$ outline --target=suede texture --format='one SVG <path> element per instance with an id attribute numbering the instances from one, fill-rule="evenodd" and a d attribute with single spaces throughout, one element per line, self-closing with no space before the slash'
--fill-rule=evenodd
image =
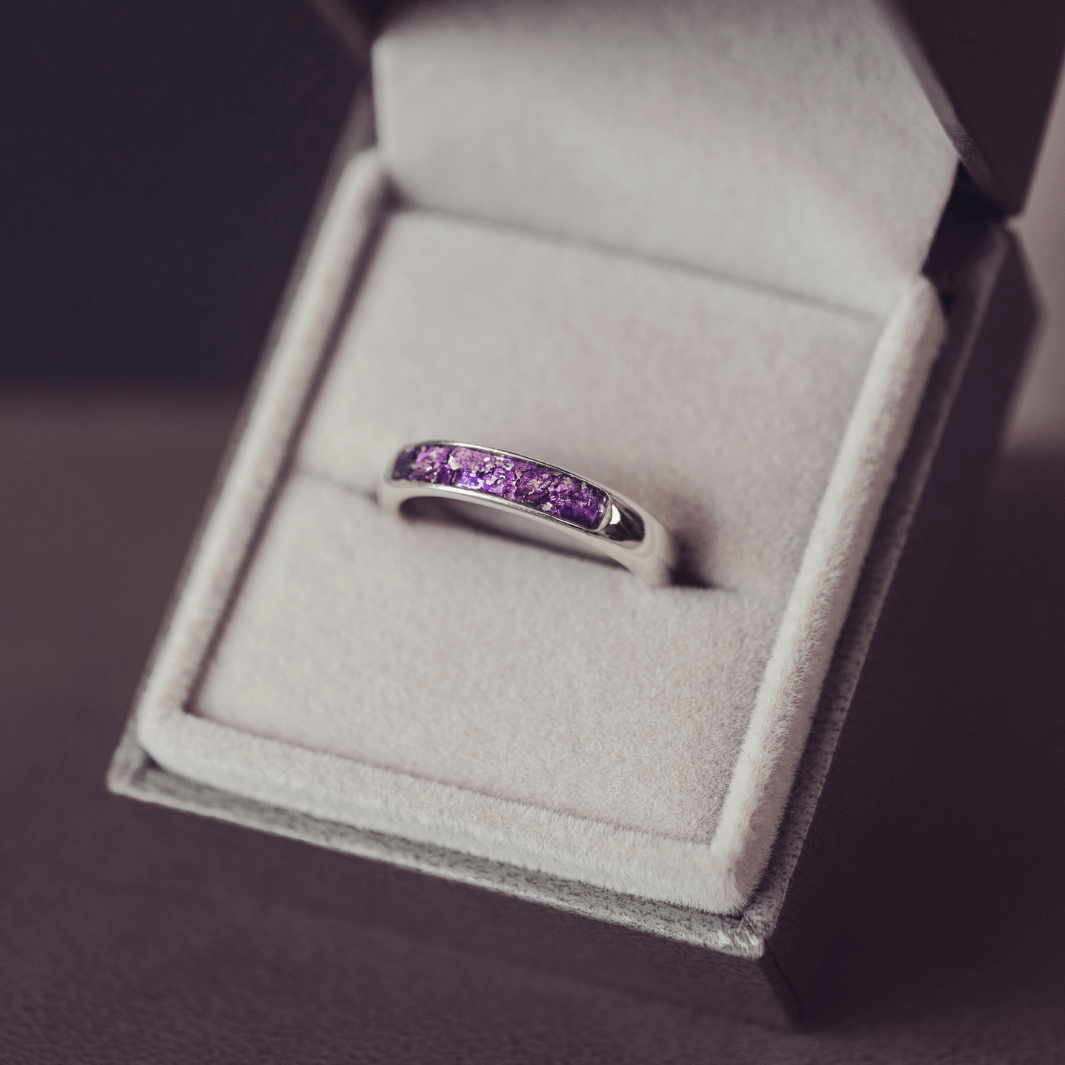
<path id="1" fill-rule="evenodd" d="M 206 615 L 176 619 L 173 659 L 154 679 L 171 697 L 149 690 L 139 734 L 161 765 L 239 794 L 639 895 L 720 912 L 741 906 L 764 866 L 835 636 L 942 328 L 934 294 L 918 283 L 889 325 L 654 263 L 421 212 L 388 218 L 291 465 L 284 462 L 285 419 L 300 427 L 297 398 L 309 387 L 325 292 L 344 289 L 340 270 L 320 274 L 344 246 L 342 233 L 369 235 L 385 181 L 371 155 L 356 161 L 336 197 L 336 214 L 307 273 L 318 281 L 293 308 L 291 341 L 268 378 L 186 596 L 189 617 L 225 602 L 227 563 L 236 579 L 279 468 L 286 476 L 194 702 L 199 716 L 184 713 L 189 683 L 212 640 Z M 685 515 L 718 508 L 723 525 L 693 553 L 710 585 L 649 591 L 620 568 L 455 526 L 385 521 L 370 496 L 388 416 L 394 441 L 408 433 L 411 410 L 434 418 L 447 397 L 467 430 L 499 404 L 521 450 L 542 432 L 542 450 L 557 446 L 569 426 L 585 467 L 621 461 L 614 449 L 598 445 L 627 396 L 658 405 L 647 438 L 632 420 L 629 477 L 619 465 L 600 475 L 636 495 L 644 477 L 648 504 L 683 529 Z M 529 379 L 568 381 L 555 422 L 526 400 L 495 354 L 519 342 L 534 360 Z M 635 328 L 625 285 L 683 373 L 663 374 L 650 362 L 634 383 L 648 331 Z M 598 373 L 591 355 L 571 356 L 589 335 L 566 326 L 597 312 L 601 356 L 629 373 Z M 483 347 L 469 343 L 462 293 L 478 303 Z M 761 387 L 766 410 L 755 419 L 747 402 Z M 669 498 L 695 500 L 690 510 L 669 510 Z M 716 416 L 691 401 L 697 387 Z M 719 478 L 707 464 L 721 450 Z M 350 437 L 365 415 L 365 438 Z"/>
<path id="2" fill-rule="evenodd" d="M 441 0 L 400 6 L 373 49 L 380 150 L 402 193 L 411 203 L 582 238 L 888 316 L 921 263 L 951 185 L 958 157 L 875 0 L 625 0 Z"/>
<path id="3" fill-rule="evenodd" d="M 880 324 L 642 261 L 412 211 L 391 216 L 299 449 L 295 472 L 284 492 L 198 701 L 200 712 L 222 724 L 493 795 L 697 843 L 711 838 L 757 689 Z M 404 442 L 443 435 L 500 446 L 577 468 L 642 502 L 688 545 L 701 586 L 648 590 L 623 569 L 490 534 L 418 520 L 396 525 L 371 498 L 389 460 Z"/>
<path id="4" fill-rule="evenodd" d="M 942 131 L 929 132 L 900 54 L 879 51 L 883 27 L 863 4 L 810 4 L 791 13 L 673 5 L 665 24 L 640 2 L 609 9 L 582 3 L 420 7 L 395 20 L 376 50 L 381 149 L 355 159 L 341 178 L 140 707 L 139 739 L 164 768 L 238 795 L 632 895 L 721 914 L 739 910 L 764 871 L 834 646 L 945 325 L 935 292 L 916 274 L 950 184 Z M 399 445 L 435 436 L 498 446 L 576 470 L 643 503 L 680 537 L 687 583 L 651 592 L 621 568 L 426 513 L 411 521 L 385 520 L 373 500 L 378 480 Z M 519 86 L 543 55 L 542 90 L 569 76 L 571 101 L 607 74 L 583 69 L 567 35 L 584 40 L 573 18 L 601 28 L 613 79 L 603 97 L 601 146 L 624 126 L 626 179 L 638 184 L 623 201 L 599 179 L 581 185 L 589 161 L 549 143 L 531 170 L 522 144 L 464 136 L 467 113 L 447 95 L 473 78 L 484 138 L 514 122 L 510 84 L 491 99 L 490 82 L 512 69 Z M 730 10 L 753 55 L 791 49 L 796 89 L 749 113 L 746 149 L 731 140 L 745 96 L 726 96 L 706 127 L 720 144 L 691 147 L 682 125 L 707 111 L 720 71 L 695 93 L 694 40 L 716 48 Z M 669 97 L 668 165 L 707 178 L 695 191 L 664 180 L 642 92 Z M 780 140 L 784 178 L 749 154 Z M 733 165 L 751 178 L 740 199 L 726 193 Z M 781 239 L 774 253 L 761 240 L 764 210 Z M 892 158 L 862 157 L 868 134 Z M 620 60 L 640 56 L 640 78 Z M 402 145 L 421 144 L 413 164 Z"/>

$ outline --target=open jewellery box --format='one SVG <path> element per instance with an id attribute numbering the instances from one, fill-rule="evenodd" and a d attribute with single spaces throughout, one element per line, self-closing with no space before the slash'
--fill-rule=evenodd
<path id="1" fill-rule="evenodd" d="M 909 11 L 860 0 L 704 2 L 697 0 L 441 0 L 397 6 L 365 22 L 331 7 L 350 40 L 365 28 L 373 59 L 226 469 L 110 773 L 113 791 L 296 841 L 261 840 L 261 860 L 316 879 L 402 925 L 642 993 L 764 1020 L 802 1013 L 813 991 L 834 897 L 846 890 L 847 853 L 886 775 L 879 739 L 903 729 L 924 607 L 972 509 L 1035 313 L 1018 250 L 999 220 L 1022 202 L 1053 87 L 1062 34 L 1036 10 L 1012 9 L 1006 45 L 999 11 L 972 11 L 960 44 L 940 3 Z M 621 568 L 429 512 L 396 521 L 374 498 L 382 472 L 402 444 L 436 438 L 466 440 L 533 456 L 609 485 L 644 505 L 678 535 L 685 559 L 681 583 L 652 591 Z M 993 74 L 1010 107 L 991 106 L 985 80 Z M 332 852 L 328 868 L 307 843 Z"/>

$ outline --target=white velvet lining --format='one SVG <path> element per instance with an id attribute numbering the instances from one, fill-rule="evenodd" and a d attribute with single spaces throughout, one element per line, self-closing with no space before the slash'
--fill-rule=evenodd
<path id="1" fill-rule="evenodd" d="M 405 6 L 374 47 L 380 151 L 354 161 L 341 180 L 139 708 L 139 740 L 163 767 L 239 795 L 632 894 L 724 913 L 743 906 L 764 869 L 858 572 L 944 328 L 935 293 L 917 274 L 949 188 L 956 157 L 879 12 L 869 0 L 727 0 L 442 0 Z M 685 542 L 693 585 L 650 592 L 617 568 L 452 524 L 385 522 L 371 499 L 376 477 L 399 444 L 438 435 L 495 444 L 574 468 L 648 504 Z M 344 293 L 392 181 L 408 208 L 390 214 L 346 320 Z M 341 338 L 302 438 L 299 418 L 337 325 Z"/>
<path id="2" fill-rule="evenodd" d="M 739 906 L 755 887 L 773 838 L 836 635 L 942 329 L 937 302 L 925 282 L 914 282 L 868 360 L 879 327 L 867 320 L 639 260 L 414 212 L 393 218 L 363 286 L 320 402 L 202 689 L 199 718 L 181 708 L 205 641 L 203 627 L 232 578 L 235 550 L 262 507 L 262 485 L 277 468 L 285 412 L 306 389 L 313 315 L 293 323 L 222 498 L 141 711 L 140 739 L 164 767 L 239 794 L 644 896 L 724 913 Z M 714 514 L 713 536 L 696 541 L 697 566 L 720 587 L 647 592 L 622 571 L 462 529 L 384 524 L 364 493 L 393 442 L 438 432 L 433 418 L 457 419 L 480 435 L 506 431 L 517 448 L 567 461 L 642 499 L 694 533 L 702 515 Z M 339 250 L 338 233 L 362 234 L 381 189 L 363 163 L 342 186 L 324 240 Z M 604 448 L 596 392 L 621 405 L 647 404 L 622 448 Z M 546 382 L 568 386 L 556 410 L 522 400 L 522 373 L 542 397 Z M 592 683 L 619 669 L 618 698 L 597 700 Z M 528 634 L 531 656 L 522 656 L 514 634 Z"/>
<path id="3" fill-rule="evenodd" d="M 700 843 L 711 837 L 762 674 L 880 324 L 652 263 L 416 211 L 391 216 L 301 444 L 294 483 L 283 494 L 200 697 L 199 711 L 223 724 L 490 794 Z M 644 503 L 692 547 L 693 568 L 716 589 L 677 587 L 651 593 L 624 570 L 465 530 L 393 526 L 368 498 L 397 448 L 409 441 L 447 435 L 487 442 L 574 467 Z"/>
<path id="4" fill-rule="evenodd" d="M 391 174 L 409 202 L 595 241 L 701 267 L 888 317 L 919 268 L 952 182 L 957 156 L 875 0 L 436 0 L 403 5 L 374 46 L 379 141 Z"/>

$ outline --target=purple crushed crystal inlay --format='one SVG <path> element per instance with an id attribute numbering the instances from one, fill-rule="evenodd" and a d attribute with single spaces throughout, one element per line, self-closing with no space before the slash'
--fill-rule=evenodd
<path id="1" fill-rule="evenodd" d="M 497 496 L 539 510 L 586 529 L 597 529 L 602 522 L 608 503 L 607 494 L 601 489 L 542 464 L 469 447 L 427 444 L 406 449 L 397 457 L 392 474 L 393 479 L 454 486 L 477 492 Z"/>

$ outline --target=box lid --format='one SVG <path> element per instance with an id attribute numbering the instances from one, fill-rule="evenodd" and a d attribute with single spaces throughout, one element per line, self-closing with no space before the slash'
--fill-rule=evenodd
<path id="1" fill-rule="evenodd" d="M 932 105 L 955 146 L 971 183 L 987 202 L 1008 215 L 1021 211 L 1029 188 L 1057 82 L 1065 40 L 1065 4 L 1030 0 L 1007 4 L 991 0 L 886 0 L 901 40 Z"/>
<path id="2" fill-rule="evenodd" d="M 1051 106 L 1065 44 L 1065 5 L 1034 0 L 1005 4 L 992 0 L 880 0 L 934 109 L 956 149 L 972 187 L 992 213 L 1016 214 L 1023 208 Z M 388 5 L 387 0 L 310 0 L 353 57 L 364 63 L 368 61 L 368 42 Z"/>

